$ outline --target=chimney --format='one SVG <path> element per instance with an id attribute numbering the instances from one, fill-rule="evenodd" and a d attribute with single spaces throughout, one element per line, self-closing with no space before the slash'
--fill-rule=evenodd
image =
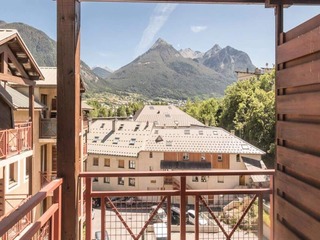
<path id="1" fill-rule="evenodd" d="M 235 130 L 230 130 L 230 133 L 233 135 L 235 135 Z"/>

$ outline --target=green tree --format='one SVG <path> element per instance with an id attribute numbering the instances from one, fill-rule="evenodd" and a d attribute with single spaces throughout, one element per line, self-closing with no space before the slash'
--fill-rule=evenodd
<path id="1" fill-rule="evenodd" d="M 225 96 L 222 102 L 222 110 L 220 118 L 220 126 L 229 130 L 236 130 L 237 135 L 245 140 L 267 152 L 266 159 L 274 159 L 275 125 L 275 107 L 274 84 L 275 76 L 274 72 L 262 75 L 258 78 L 254 78 L 239 81 L 228 87 L 225 93 Z"/>

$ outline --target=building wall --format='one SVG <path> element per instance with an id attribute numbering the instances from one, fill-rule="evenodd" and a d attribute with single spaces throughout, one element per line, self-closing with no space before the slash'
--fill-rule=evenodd
<path id="1" fill-rule="evenodd" d="M 26 174 L 26 163 L 28 155 L 32 156 L 32 151 L 28 151 L 26 154 L 14 156 L 5 160 L 7 164 L 1 168 L 1 178 L 5 186 L 4 187 L 5 194 L 4 198 L 5 210 L 4 214 L 8 213 L 20 204 L 22 200 L 28 196 L 29 192 L 29 182 L 30 176 Z M 10 165 L 14 167 L 14 181 L 10 181 Z"/>
<path id="2" fill-rule="evenodd" d="M 189 157 L 188 161 L 193 161 L 198 162 L 203 161 L 203 157 L 206 161 L 210 161 L 211 163 L 212 168 L 217 169 L 229 169 L 230 163 L 230 158 L 229 154 L 208 153 L 207 153 L 188 153 Z M 181 152 L 165 152 L 164 154 L 164 158 L 161 160 L 174 161 L 186 161 L 183 157 L 185 153 Z M 218 159 L 219 154 L 222 158 L 223 159 L 219 160 Z"/>

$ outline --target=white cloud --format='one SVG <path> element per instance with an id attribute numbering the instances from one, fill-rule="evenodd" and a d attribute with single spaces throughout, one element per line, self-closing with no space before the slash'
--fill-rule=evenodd
<path id="1" fill-rule="evenodd" d="M 135 55 L 139 55 L 145 51 L 149 48 L 151 44 L 154 40 L 155 35 L 156 35 L 166 22 L 171 14 L 177 6 L 177 4 L 157 4 L 149 20 L 148 26 L 145 29 L 138 45 L 136 48 Z"/>
<path id="2" fill-rule="evenodd" d="M 207 29 L 207 26 L 191 26 L 190 28 L 192 32 L 197 33 L 204 31 Z"/>

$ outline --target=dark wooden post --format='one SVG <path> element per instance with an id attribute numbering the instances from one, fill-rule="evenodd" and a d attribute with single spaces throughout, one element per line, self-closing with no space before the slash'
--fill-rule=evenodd
<path id="1" fill-rule="evenodd" d="M 275 8 L 275 50 L 276 48 L 275 56 L 277 60 L 278 51 L 277 53 L 277 48 L 282 42 L 284 40 L 282 35 L 283 31 L 283 5 L 277 5 Z M 276 216 L 276 208 L 274 204 L 274 201 L 276 197 L 277 192 L 275 184 L 275 181 L 273 181 L 273 177 L 271 175 L 270 187 L 273 191 L 273 195 L 270 196 L 270 220 L 271 218 L 270 225 L 270 239 L 273 240 L 275 235 L 275 232 L 274 225 L 277 221 Z M 276 124 L 279 120 L 283 120 L 283 115 L 278 114 L 277 103 L 276 106 Z M 284 94 L 284 89 L 278 90 L 276 89 L 275 96 L 282 95 Z M 282 66 L 284 65 L 278 65 L 276 62 L 276 83 L 277 81 L 277 71 L 284 67 Z M 283 141 L 282 141 L 276 137 L 276 146 L 281 145 L 283 145 Z M 275 164 L 275 168 L 277 171 L 277 160 L 276 158 Z M 278 131 L 276 131 L 276 134 L 278 134 Z M 277 102 L 277 98 L 276 96 L 276 100 Z"/>
<path id="2" fill-rule="evenodd" d="M 34 133 L 34 125 L 35 127 L 34 118 L 34 86 L 29 86 L 29 122 L 31 122 L 31 133 L 30 131 L 31 144 L 32 150 L 33 148 L 33 139 L 35 139 L 33 135 Z M 31 161 L 27 160 L 29 165 L 29 188 L 28 193 L 29 191 L 29 195 L 35 194 L 35 192 L 33 192 L 33 179 L 37 179 L 38 177 L 38 172 L 33 170 L 33 168 L 35 165 L 33 161 L 34 161 L 34 157 Z M 37 188 L 36 190 L 38 190 Z"/>
<path id="3" fill-rule="evenodd" d="M 80 140 L 79 142 L 80 124 L 80 39 L 80 3 L 76 0 L 57 0 L 57 122 L 57 138 L 58 160 L 57 164 L 58 168 L 58 177 L 63 178 L 62 199 L 62 215 L 61 238 L 65 240 L 74 239 L 79 239 L 79 225 L 78 200 L 79 196 L 78 192 L 79 158 Z"/>

